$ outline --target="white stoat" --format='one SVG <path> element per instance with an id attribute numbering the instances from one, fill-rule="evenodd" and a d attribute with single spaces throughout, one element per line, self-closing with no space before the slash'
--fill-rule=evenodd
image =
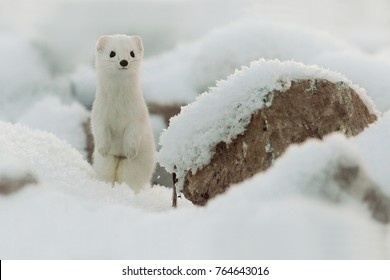
<path id="1" fill-rule="evenodd" d="M 133 190 L 138 191 L 150 182 L 155 166 L 155 146 L 148 111 L 142 93 L 140 83 L 140 66 L 143 55 L 143 45 L 140 36 L 113 35 L 109 36 L 101 36 L 96 44 L 95 58 L 97 78 L 96 95 L 92 110 L 91 125 L 95 146 L 93 157 L 93 165 L 98 178 L 107 182 L 119 183 L 126 182 Z"/>

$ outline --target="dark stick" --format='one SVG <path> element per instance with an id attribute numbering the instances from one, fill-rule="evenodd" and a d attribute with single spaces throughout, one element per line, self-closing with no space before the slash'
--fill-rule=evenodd
<path id="1" fill-rule="evenodd" d="M 175 171 L 172 175 L 173 183 L 173 187 L 172 202 L 172 206 L 173 208 L 177 208 L 177 200 L 176 183 L 176 174 Z"/>

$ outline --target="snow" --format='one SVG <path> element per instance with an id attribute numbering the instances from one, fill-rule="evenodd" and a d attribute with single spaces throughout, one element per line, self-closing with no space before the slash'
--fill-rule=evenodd
<path id="1" fill-rule="evenodd" d="M 377 105 L 378 110 L 384 112 L 390 110 L 390 90 L 389 83 L 385 82 L 390 73 L 390 61 L 380 57 L 374 57 L 357 51 L 349 50 L 339 51 L 320 55 L 311 61 L 319 65 L 341 72 L 353 81 L 365 89 L 369 95 Z"/>
<path id="2" fill-rule="evenodd" d="M 91 110 L 95 96 L 95 92 L 96 74 L 93 68 L 85 65 L 81 65 L 71 74 L 70 78 L 70 82 L 72 90 L 72 93 L 76 100 L 77 100 L 87 108 Z"/>
<path id="3" fill-rule="evenodd" d="M 26 162 L 35 161 L 34 171 L 40 175 L 40 184 L 33 188 L 29 187 L 9 197 L 0 197 L 0 219 L 2 226 L 0 233 L 0 258 L 19 258 L 112 259 L 264 259 L 333 259 L 369 259 L 388 258 L 390 253 L 383 244 L 388 236 L 383 226 L 371 219 L 367 208 L 345 195 L 323 176 L 324 171 L 333 171 L 336 162 L 353 163 L 359 159 L 356 148 L 351 148 L 349 140 L 337 134 L 322 141 L 312 140 L 302 145 L 291 147 L 272 169 L 245 182 L 216 199 L 205 208 L 193 207 L 179 199 L 179 208 L 173 211 L 168 204 L 171 192 L 157 185 L 136 197 L 128 187 L 117 186 L 113 188 L 106 184 L 94 181 L 92 171 L 79 154 L 67 144 L 46 133 L 20 126 L 0 123 L 1 135 L 8 135 L 0 144 L 1 152 L 13 153 Z M 303 156 L 307 161 L 306 165 L 290 164 Z M 31 145 L 36 149 L 34 158 L 28 151 Z M 311 189 L 311 181 L 319 176 L 320 180 Z M 45 145 L 36 146 L 38 140 Z M 43 154 L 49 148 L 51 153 Z M 17 133 L 19 140 L 14 142 Z"/>
<path id="4" fill-rule="evenodd" d="M 44 87 L 48 85 L 49 74 L 47 70 L 39 61 L 39 57 L 36 51 L 28 40 L 14 36 L 0 35 L 0 59 L 1 63 L 0 78 L 0 119 L 4 119 L 13 120 L 32 101 L 39 96 L 43 94 Z"/>
<path id="5" fill-rule="evenodd" d="M 376 183 L 381 186 L 383 191 L 390 195 L 390 189 L 389 182 L 390 178 L 388 172 L 388 168 L 390 165 L 390 150 L 388 147 L 388 139 L 390 139 L 390 110 L 382 116 L 383 117 L 373 124 L 361 134 L 358 135 L 354 138 L 350 140 L 359 147 L 360 154 L 364 162 L 367 162 L 366 167 Z"/>
<path id="6" fill-rule="evenodd" d="M 85 146 L 86 148 L 86 136 L 82 125 L 87 122 L 89 115 L 86 109 L 79 104 L 75 102 L 69 105 L 61 103 L 61 101 L 58 97 L 48 96 L 33 104 L 18 118 L 17 122 L 28 126 L 32 128 L 38 129 L 50 132 L 69 143 L 86 156 Z"/>
<path id="7" fill-rule="evenodd" d="M 170 52 L 145 61 L 144 68 L 144 93 L 147 99 L 155 100 L 161 103 L 187 103 L 194 100 L 196 96 L 204 91 L 210 86 L 215 85 L 215 81 L 226 77 L 240 67 L 260 58 L 277 58 L 283 60 L 293 59 L 299 61 L 318 53 L 340 49 L 342 44 L 331 38 L 306 30 L 301 27 L 285 26 L 278 24 L 256 22 L 244 20 L 230 25 L 215 29 L 198 40 L 194 42 L 182 45 Z M 175 81 L 171 87 L 167 87 L 166 84 L 172 84 L 173 79 Z"/>
<path id="8" fill-rule="evenodd" d="M 252 205 L 243 209 L 229 207 L 227 214 L 234 214 L 228 219 L 225 215 L 221 217 L 221 209 L 216 208 L 210 209 L 208 214 L 197 208 L 187 212 L 146 215 L 136 210 L 119 207 L 100 207 L 97 211 L 93 206 L 80 203 L 77 199 L 57 194 L 44 193 L 39 196 L 30 189 L 2 202 L 0 207 L 12 214 L 14 221 L 10 220 L 10 215 L 4 215 L 4 211 L 0 212 L 0 220 L 7 225 L 1 233 L 2 257 L 16 258 L 21 255 L 30 259 L 38 257 L 42 258 L 103 259 L 111 258 L 124 259 L 185 259 L 202 258 L 223 259 L 264 258 L 277 259 L 281 256 L 288 258 L 331 258 L 336 255 L 341 259 L 367 258 L 372 259 L 388 257 L 384 251 L 380 227 L 351 209 L 331 205 L 321 202 L 317 203 L 302 199 L 280 200 L 256 206 Z M 270 213 L 266 210 L 281 207 L 281 211 Z M 197 215 L 189 224 L 186 215 Z M 25 207 L 35 210 L 29 212 L 23 211 Z M 40 219 L 40 228 L 33 222 Z M 19 237 L 15 238 L 14 232 L 19 232 Z M 291 216 L 301 217 L 292 221 Z M 226 201 L 233 202 L 228 197 Z M 233 210 L 239 211 L 237 215 Z"/>
<path id="9" fill-rule="evenodd" d="M 30 173 L 39 181 L 7 196 L 0 195 L 0 259 L 295 259 L 390 259 L 388 226 L 374 221 L 367 206 L 355 195 L 342 191 L 332 176 L 340 163 L 358 166 L 364 180 L 372 181 L 383 193 L 390 195 L 389 182 L 390 151 L 387 146 L 390 130 L 390 89 L 388 78 L 390 74 L 389 0 L 304 1 L 275 0 L 209 1 L 136 0 L 119 2 L 112 6 L 112 1 L 0 1 L 0 179 L 13 180 Z M 371 109 L 370 97 L 383 114 L 376 123 L 354 138 L 332 135 L 321 141 L 310 141 L 292 147 L 267 171 L 239 184 L 201 208 L 195 207 L 183 197 L 177 209 L 171 209 L 171 190 L 157 184 L 136 195 L 124 184 L 114 186 L 97 181 L 91 167 L 85 160 L 85 135 L 82 127 L 94 99 L 95 73 L 93 66 L 94 46 L 99 35 L 116 33 L 140 34 L 144 40 L 145 54 L 142 71 L 142 87 L 147 101 L 162 104 L 193 104 L 184 108 L 181 116 L 173 119 L 172 125 L 165 134 L 174 142 L 162 141 L 173 153 L 163 159 L 169 163 L 176 161 L 189 135 L 196 136 L 192 141 L 196 144 L 211 142 L 217 132 L 224 140 L 243 129 L 244 123 L 238 116 L 253 110 L 255 103 L 243 111 L 235 110 L 236 126 L 224 132 L 221 125 L 217 131 L 205 130 L 205 134 L 191 135 L 191 126 L 197 129 L 212 122 L 208 119 L 219 114 L 215 106 L 222 104 L 230 105 L 244 104 L 243 96 L 212 97 L 219 91 L 236 88 L 249 93 L 255 81 L 268 87 L 287 88 L 289 84 L 276 83 L 279 74 L 284 73 L 283 81 L 315 70 L 317 74 L 352 82 Z M 164 126 L 162 118 L 154 115 L 152 120 L 156 143 Z M 181 118 L 186 115 L 189 122 L 173 134 Z M 234 71 L 261 58 L 265 59 L 239 71 Z M 204 107 L 203 114 L 195 115 L 196 107 Z M 203 157 L 209 156 L 208 150 L 195 152 Z M 289 60 L 317 66 L 303 66 Z"/>
<path id="10" fill-rule="evenodd" d="M 334 83 L 342 81 L 355 90 L 372 113 L 378 114 L 373 103 L 366 94 L 364 90 L 355 85 L 340 74 L 315 66 L 306 66 L 300 63 L 292 62 L 281 62 L 277 60 L 261 60 L 250 63 L 250 67 L 244 67 L 223 81 L 218 81 L 217 86 L 199 96 L 196 101 L 182 108 L 181 113 L 177 116 L 171 118 L 169 127 L 160 137 L 161 148 L 157 156 L 159 162 L 169 173 L 176 172 L 178 180 L 178 190 L 182 188 L 185 175 L 190 171 L 194 174 L 209 162 L 214 154 L 214 149 L 218 143 L 222 141 L 229 144 L 236 136 L 242 134 L 249 123 L 252 114 L 264 107 L 269 105 L 265 99 L 266 95 L 274 90 L 285 91 L 291 87 L 291 81 L 306 79 L 326 79 Z"/>
<path id="11" fill-rule="evenodd" d="M 0 154 L 0 182 L 3 180 L 17 180 L 27 174 L 31 174 L 31 167 L 20 159 L 14 156 L 2 154 Z"/>
<path id="12" fill-rule="evenodd" d="M 166 127 L 165 121 L 163 118 L 163 117 L 156 115 L 152 115 L 151 114 L 150 119 L 152 126 L 153 131 L 154 139 L 156 146 L 158 145 L 160 136 L 162 132 Z M 157 151 L 159 148 L 160 147 L 157 147 Z"/>
<path id="13" fill-rule="evenodd" d="M 0 155 L 6 157 L 17 158 L 19 162 L 23 162 L 20 168 L 21 170 L 25 169 L 24 165 L 30 166 L 30 171 L 36 174 L 40 181 L 40 186 L 42 190 L 59 192 L 72 195 L 80 198 L 102 204 L 129 205 L 135 204 L 147 211 L 151 211 L 154 209 L 164 210 L 161 206 L 162 202 L 156 200 L 164 201 L 165 209 L 170 209 L 170 205 L 171 191 L 161 187 L 152 188 L 151 190 L 146 190 L 144 194 L 136 197 L 129 187 L 124 184 L 114 186 L 114 188 L 109 184 L 97 181 L 96 177 L 92 168 L 84 159 L 80 152 L 63 140 L 59 139 L 51 133 L 39 130 L 35 130 L 20 124 L 12 125 L 12 124 L 0 121 Z M 147 198 L 150 202 L 142 203 Z M 3 163 L 0 167 L 8 166 Z"/>
<path id="14" fill-rule="evenodd" d="M 0 154 L 5 155 L 10 155 L 19 159 L 32 167 L 35 174 L 45 182 L 50 182 L 69 187 L 79 184 L 88 177 L 93 178 L 93 173 L 91 167 L 83 160 L 81 154 L 74 148 L 64 141 L 57 138 L 52 134 L 44 131 L 36 131 L 24 126 L 20 124 L 12 125 L 12 124 L 0 121 L 1 143 Z"/>
<path id="15" fill-rule="evenodd" d="M 195 97 L 210 87 L 215 85 L 215 81 L 224 78 L 242 66 L 248 66 L 250 62 L 261 58 L 287 60 L 293 60 L 307 64 L 315 64 L 342 73 L 355 83 L 366 89 L 371 98 L 375 101 L 379 110 L 385 111 L 390 109 L 390 86 L 386 81 L 386 77 L 390 76 L 390 60 L 374 57 L 343 40 L 333 36 L 326 32 L 296 25 L 270 21 L 249 20 L 245 19 L 214 30 L 207 34 L 197 41 L 179 46 L 170 52 L 146 60 L 144 64 L 143 84 L 145 99 L 164 104 L 176 103 L 185 104 L 193 101 Z"/>
<path id="16" fill-rule="evenodd" d="M 345 191 L 340 188 L 336 179 L 336 175 L 340 167 L 352 167 L 357 166 L 362 169 L 365 169 L 359 154 L 359 150 L 355 147 L 341 134 L 331 134 L 322 141 L 315 139 L 308 140 L 302 145 L 291 145 L 283 155 L 280 160 L 275 161 L 274 166 L 262 176 L 258 175 L 241 185 L 249 187 L 256 185 L 256 188 L 262 188 L 262 199 L 267 200 L 301 194 L 319 199 L 324 199 L 336 203 L 344 202 L 350 203 L 350 197 Z M 304 157 L 306 160 L 295 167 L 294 165 L 297 159 Z M 283 177 L 279 172 L 283 170 Z M 360 171 L 365 174 L 365 171 Z"/>
<path id="17" fill-rule="evenodd" d="M 205 34 L 200 38 L 191 42 L 181 44 L 172 50 L 145 59 L 142 70 L 142 81 L 144 96 L 147 101 L 162 104 L 186 104 L 192 102 L 196 97 L 210 87 L 215 86 L 215 82 L 226 77 L 242 66 L 248 66 L 250 62 L 261 58 L 285 60 L 293 60 L 307 64 L 315 64 L 342 73 L 355 83 L 366 89 L 369 95 L 375 102 L 379 110 L 383 112 L 390 109 L 390 87 L 386 80 L 390 73 L 390 60 L 386 54 L 386 49 L 381 50 L 382 55 L 374 56 L 370 53 L 365 52 L 354 45 L 325 31 L 321 31 L 305 26 L 289 23 L 248 19 L 241 19 L 222 27 L 216 28 Z M 95 74 L 92 67 L 85 63 L 75 69 L 71 77 L 71 83 L 75 97 L 89 109 L 93 103 Z"/>

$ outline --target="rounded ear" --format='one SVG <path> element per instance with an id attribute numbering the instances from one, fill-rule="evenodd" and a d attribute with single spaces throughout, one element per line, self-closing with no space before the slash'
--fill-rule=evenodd
<path id="1" fill-rule="evenodd" d="M 102 36 L 100 36 L 97 42 L 96 46 L 96 50 L 100 52 L 102 52 L 104 49 L 106 44 L 109 39 L 109 37 L 104 35 Z"/>
<path id="2" fill-rule="evenodd" d="M 143 46 L 142 39 L 139 35 L 136 35 L 132 36 L 132 37 L 136 44 L 137 48 L 137 50 L 141 53 L 143 53 L 143 49 L 144 51 Z"/>

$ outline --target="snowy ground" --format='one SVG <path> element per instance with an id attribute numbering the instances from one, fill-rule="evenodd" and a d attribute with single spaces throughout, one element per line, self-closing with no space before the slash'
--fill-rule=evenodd
<path id="1" fill-rule="evenodd" d="M 0 178 L 15 178 L 30 172 L 39 182 L 9 196 L 0 196 L 0 258 L 85 258 L 100 259 L 131 258 L 135 259 L 184 258 L 257 259 L 304 258 L 333 259 L 390 258 L 390 229 L 372 219 L 366 205 L 343 194 L 325 174 L 330 174 L 336 161 L 356 162 L 385 194 L 390 195 L 390 154 L 387 143 L 390 136 L 390 78 L 390 2 L 385 0 L 307 1 L 228 0 L 200 1 L 139 0 L 123 2 L 102 1 L 98 4 L 92 1 L 4 1 L 0 5 Z M 125 184 L 114 187 L 96 180 L 90 165 L 86 162 L 85 139 L 82 124 L 87 120 L 94 93 L 93 47 L 98 36 L 104 33 L 137 33 L 143 37 L 146 53 L 142 75 L 145 98 L 150 102 L 186 104 L 195 100 L 197 96 L 238 69 L 260 58 L 298 61 L 307 64 L 313 64 L 339 72 L 364 89 L 382 115 L 375 124 L 353 139 L 346 139 L 340 135 L 333 135 L 322 141 L 309 141 L 300 146 L 291 147 L 270 170 L 236 186 L 203 208 L 196 207 L 184 199 L 179 200 L 179 209 L 170 209 L 171 191 L 163 186 L 155 186 L 135 196 Z M 161 120 L 154 117 L 155 139 L 162 129 Z"/>

